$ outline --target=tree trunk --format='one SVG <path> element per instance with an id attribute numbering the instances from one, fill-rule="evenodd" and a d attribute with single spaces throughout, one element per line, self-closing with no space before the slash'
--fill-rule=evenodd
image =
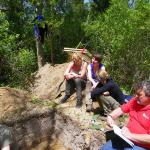
<path id="1" fill-rule="evenodd" d="M 45 64 L 43 50 L 42 43 L 38 40 L 36 39 L 37 55 L 38 67 L 39 68 L 40 68 Z"/>
<path id="2" fill-rule="evenodd" d="M 54 64 L 54 60 L 53 47 L 53 42 L 52 41 L 53 39 L 52 34 L 49 39 L 50 51 L 51 51 L 50 54 L 51 58 L 50 56 L 51 65 L 53 66 Z"/>
<path id="3" fill-rule="evenodd" d="M 52 42 L 52 38 L 50 41 L 51 54 L 51 60 L 53 66 L 54 64 L 54 58 L 53 49 Z"/>

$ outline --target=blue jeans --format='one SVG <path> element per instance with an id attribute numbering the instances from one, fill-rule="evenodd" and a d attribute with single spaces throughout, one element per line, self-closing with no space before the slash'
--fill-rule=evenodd
<path id="1" fill-rule="evenodd" d="M 148 150 L 146 149 L 136 145 L 133 146 L 135 147 L 121 148 L 113 148 L 111 140 L 108 141 L 108 142 L 103 145 L 103 146 L 98 149 L 101 150 Z"/>

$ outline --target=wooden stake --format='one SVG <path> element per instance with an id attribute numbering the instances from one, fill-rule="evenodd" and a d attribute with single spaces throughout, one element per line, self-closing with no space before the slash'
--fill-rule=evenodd
<path id="1" fill-rule="evenodd" d="M 84 49 L 71 48 L 64 48 L 64 52 L 65 51 L 78 52 L 82 52 L 83 50 Z M 86 48 L 85 51 L 86 53 Z"/>

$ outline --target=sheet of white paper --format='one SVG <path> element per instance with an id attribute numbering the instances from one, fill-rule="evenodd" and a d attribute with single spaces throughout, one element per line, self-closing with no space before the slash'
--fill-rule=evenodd
<path id="1" fill-rule="evenodd" d="M 116 125 L 114 123 L 113 128 L 115 134 L 116 134 L 124 140 L 133 147 L 134 145 L 134 143 L 128 139 L 121 133 L 121 129 Z"/>

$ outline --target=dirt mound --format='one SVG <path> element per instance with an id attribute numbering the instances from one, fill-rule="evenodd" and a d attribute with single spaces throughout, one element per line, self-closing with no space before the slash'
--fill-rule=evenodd
<path id="1" fill-rule="evenodd" d="M 44 150 L 46 148 L 41 148 L 43 143 L 48 142 L 47 147 L 51 147 L 48 149 L 52 149 L 51 146 L 55 145 L 54 150 L 59 150 L 56 146 L 58 143 L 61 150 L 63 146 L 66 147 L 70 147 L 74 150 L 81 150 L 88 146 L 92 150 L 96 150 L 103 141 L 102 136 L 99 140 L 99 136 L 102 134 L 100 129 L 99 131 L 96 130 L 92 130 L 93 122 L 92 124 L 93 117 L 89 115 L 85 112 L 85 104 L 81 109 L 77 109 L 74 107 L 76 102 L 73 96 L 68 102 L 62 105 L 59 105 L 53 109 L 50 106 L 51 100 L 46 100 L 36 99 L 31 96 L 28 92 L 12 88 L 4 87 L 0 89 L 0 123 L 3 123 L 9 126 L 12 130 L 15 136 L 19 146 L 22 150 L 33 147 L 38 148 L 34 146 L 39 146 L 40 150 Z M 98 126 L 101 126 L 100 122 Z M 59 144 L 60 141 L 63 144 Z M 59 141 L 55 141 L 57 139 Z M 95 126 L 95 121 L 94 124 Z M 63 148 L 66 149 L 68 148 Z"/>
<path id="2" fill-rule="evenodd" d="M 33 117 L 37 117 L 43 114 L 45 114 L 49 113 L 49 112 L 53 106 L 52 102 L 47 105 L 43 105 L 35 99 L 32 96 L 29 92 L 18 89 L 6 87 L 1 87 L 0 90 L 0 123 L 3 123 L 11 126 L 12 125 L 18 122 L 22 122 L 23 121 L 28 120 Z"/>
<path id="3" fill-rule="evenodd" d="M 37 73 L 35 75 L 35 80 L 33 86 L 31 88 L 32 94 L 36 97 L 42 99 L 54 99 L 57 94 L 57 89 L 60 84 L 64 79 L 64 75 L 63 75 L 67 65 L 67 63 L 63 64 L 59 64 L 54 66 L 52 66 L 49 64 L 44 65 L 43 67 L 39 69 Z M 64 91 L 65 89 L 65 82 L 63 82 L 62 87 L 61 85 L 60 91 Z"/>
<path id="4" fill-rule="evenodd" d="M 12 126 L 13 130 L 17 136 L 17 141 L 19 141 L 21 146 L 23 142 L 27 144 L 32 145 L 31 141 L 35 141 L 40 133 L 39 140 L 50 135 L 52 136 L 55 128 L 56 130 L 56 135 L 59 130 L 59 137 L 57 134 L 57 139 L 60 139 L 66 148 L 69 144 L 72 149 L 77 149 L 81 150 L 83 147 L 87 147 L 91 149 L 91 150 L 95 150 L 104 142 L 104 138 L 103 131 L 106 124 L 100 120 L 96 116 L 92 114 L 86 113 L 85 108 L 85 103 L 83 99 L 83 104 L 82 108 L 78 109 L 75 107 L 76 103 L 76 94 L 73 94 L 67 102 L 67 103 L 61 105 L 54 103 L 59 101 L 60 97 L 53 102 L 52 101 L 57 93 L 57 89 L 61 82 L 65 80 L 63 75 L 67 65 L 68 65 L 67 63 L 61 64 L 54 66 L 47 64 L 40 69 L 35 75 L 34 85 L 31 88 L 32 93 L 31 94 L 27 92 L 18 89 L 8 88 L 0 88 L 0 123 L 5 123 L 10 126 Z M 65 83 L 64 81 L 60 89 L 60 92 L 63 96 L 65 89 Z M 64 122 L 62 128 L 62 121 Z M 53 103 L 57 105 L 55 107 Z"/>
<path id="5" fill-rule="evenodd" d="M 0 120 L 3 120 L 5 118 L 10 118 L 14 116 L 17 112 L 20 112 L 27 108 L 27 102 L 31 100 L 31 97 L 29 93 L 28 92 L 17 89 L 15 89 L 7 87 L 3 87 L 1 88 L 0 89 Z"/>

